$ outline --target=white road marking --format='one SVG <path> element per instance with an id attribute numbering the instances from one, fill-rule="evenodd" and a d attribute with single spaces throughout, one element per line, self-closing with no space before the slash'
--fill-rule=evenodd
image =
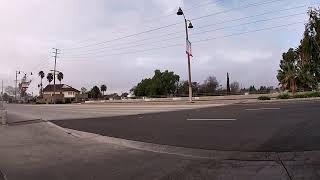
<path id="1" fill-rule="evenodd" d="M 278 110 L 281 108 L 256 108 L 254 109 L 244 109 L 247 111 L 252 111 L 265 110 Z"/>
<path id="2" fill-rule="evenodd" d="M 236 119 L 186 119 L 189 121 L 236 121 Z"/>

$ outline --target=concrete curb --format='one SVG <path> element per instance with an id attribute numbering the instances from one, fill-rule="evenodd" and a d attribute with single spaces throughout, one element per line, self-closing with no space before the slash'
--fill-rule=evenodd
<path id="1" fill-rule="evenodd" d="M 80 139 L 92 141 L 100 143 L 112 144 L 134 149 L 158 153 L 174 155 L 185 157 L 201 159 L 222 160 L 252 161 L 279 161 L 279 157 L 283 161 L 308 161 L 320 156 L 320 151 L 314 151 L 292 152 L 261 152 L 239 151 L 232 151 L 210 150 L 189 148 L 157 144 L 130 140 L 100 135 L 98 134 L 86 132 L 70 129 L 64 128 L 57 125 L 48 121 L 43 122 L 51 126 L 58 129 L 63 132 L 72 136 Z"/>
<path id="2" fill-rule="evenodd" d="M 123 146 L 134 149 L 166 154 L 176 155 L 186 157 L 206 159 L 222 160 L 231 159 L 229 160 L 239 159 L 254 160 L 269 161 L 273 161 L 278 159 L 275 152 L 251 152 L 229 151 L 225 151 L 211 150 L 188 148 L 166 145 L 157 144 L 144 142 L 129 140 L 107 136 L 103 136 L 98 134 L 90 133 L 69 129 L 65 129 L 65 131 L 71 134 L 76 137 L 83 139 L 88 139 L 99 142 L 104 143 L 113 144 Z"/>

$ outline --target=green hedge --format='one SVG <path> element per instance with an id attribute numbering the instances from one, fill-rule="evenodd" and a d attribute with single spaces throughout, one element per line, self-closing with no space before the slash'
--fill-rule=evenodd
<path id="1" fill-rule="evenodd" d="M 279 95 L 276 97 L 279 99 L 290 99 L 290 95 L 288 93 L 284 93 Z"/>
<path id="2" fill-rule="evenodd" d="M 260 96 L 259 95 L 258 100 L 270 100 L 272 99 L 268 96 Z"/>
<path id="3" fill-rule="evenodd" d="M 276 98 L 280 99 L 284 99 L 297 98 L 307 98 L 316 97 L 320 97 L 320 92 L 300 92 L 302 93 L 298 93 L 292 96 L 291 97 L 288 93 L 284 93 L 277 96 L 279 97 Z"/>

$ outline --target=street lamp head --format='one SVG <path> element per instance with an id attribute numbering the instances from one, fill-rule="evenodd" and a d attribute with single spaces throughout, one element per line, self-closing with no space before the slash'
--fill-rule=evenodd
<path id="1" fill-rule="evenodd" d="M 177 12 L 177 15 L 183 15 L 183 12 L 180 6 Z"/>
<path id="2" fill-rule="evenodd" d="M 189 23 L 188 28 L 192 29 L 193 27 L 192 23 L 189 21 Z"/>

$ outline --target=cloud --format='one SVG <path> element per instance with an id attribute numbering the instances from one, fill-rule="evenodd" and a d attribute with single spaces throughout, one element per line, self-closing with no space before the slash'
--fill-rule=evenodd
<path id="1" fill-rule="evenodd" d="M 36 74 L 40 70 L 47 72 L 53 68 L 52 47 L 61 48 L 61 53 L 58 58 L 58 69 L 66 74 L 63 82 L 79 88 L 83 86 L 89 88 L 94 85 L 107 84 L 109 92 L 116 92 L 127 91 L 141 79 L 152 76 L 154 69 L 172 70 L 179 74 L 182 79 L 187 79 L 187 67 L 183 19 L 174 13 L 179 5 L 183 7 L 187 17 L 191 19 L 212 13 L 225 11 L 244 4 L 257 2 L 252 0 L 244 2 L 238 0 L 210 4 L 206 1 L 197 2 L 189 0 L 144 0 L 138 1 L 120 0 L 58 0 L 54 1 L 44 0 L 30 0 L 26 1 L 12 0 L 1 0 L 0 12 L 1 41 L 0 48 L 0 78 L 5 80 L 6 84 L 13 85 L 16 70 L 34 73 L 30 91 L 38 92 L 37 87 L 39 80 Z M 303 24 L 298 24 L 292 27 L 286 27 L 275 30 L 225 38 L 220 38 L 200 43 L 193 43 L 192 78 L 197 81 L 202 81 L 209 75 L 215 75 L 223 84 L 226 72 L 230 72 L 233 78 L 245 85 L 258 84 L 277 85 L 275 75 L 282 52 L 290 47 L 298 44 L 303 31 Z M 297 19 L 304 19 L 304 15 L 292 17 L 288 19 L 223 29 L 197 35 L 192 35 L 202 30 L 198 27 L 257 14 L 267 11 L 300 5 L 306 3 L 297 0 L 250 8 L 236 10 L 193 21 L 194 29 L 190 31 L 190 40 L 194 42 L 208 38 L 220 37 L 234 33 L 263 28 L 290 22 L 297 22 Z M 112 41 L 110 40 L 174 23 L 182 23 L 147 33 Z M 258 17 L 262 19 L 298 12 L 305 12 L 307 8 Z M 250 21 L 246 20 L 214 25 L 211 29 L 240 24 Z M 196 7 L 198 5 L 207 3 L 208 5 Z M 156 50 L 142 52 L 152 48 Z M 174 35 L 165 34 L 179 32 Z M 257 17 L 250 20 L 258 20 Z M 165 48 L 156 49 L 160 46 Z M 84 46 L 88 47 L 78 48 Z"/>
<path id="2" fill-rule="evenodd" d="M 218 57 L 222 57 L 223 59 L 227 59 L 231 62 L 243 63 L 247 63 L 245 64 L 255 61 L 260 61 L 269 59 L 273 56 L 272 52 L 265 52 L 257 50 L 238 50 L 234 49 L 230 51 L 225 51 L 220 49 L 220 50 L 217 51 L 216 54 Z"/>

